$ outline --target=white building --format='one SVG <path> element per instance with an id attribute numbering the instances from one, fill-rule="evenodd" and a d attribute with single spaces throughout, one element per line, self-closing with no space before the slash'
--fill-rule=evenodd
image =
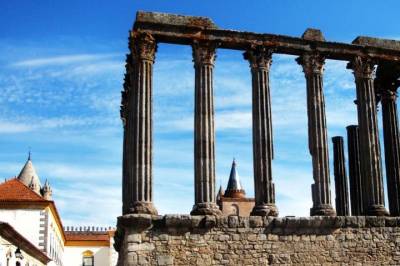
<path id="1" fill-rule="evenodd" d="M 69 230 L 64 230 L 63 226 L 54 201 L 52 199 L 52 191 L 47 179 L 43 187 L 41 186 L 40 179 L 36 172 L 29 155 L 28 160 L 17 177 L 6 181 L 0 184 L 0 221 L 10 225 L 29 242 L 36 247 L 52 260 L 48 264 L 42 265 L 89 266 L 106 266 L 115 265 L 117 260 L 115 251 L 113 247 L 113 240 L 114 230 L 110 228 L 107 229 L 89 228 Z"/>

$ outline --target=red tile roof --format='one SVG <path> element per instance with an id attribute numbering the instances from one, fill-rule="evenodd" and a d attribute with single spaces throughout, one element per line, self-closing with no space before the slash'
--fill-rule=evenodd
<path id="1" fill-rule="evenodd" d="M 66 231 L 65 234 L 67 242 L 68 241 L 109 241 L 110 239 L 109 233 L 107 232 L 78 232 L 80 233 L 74 232 L 70 232 Z"/>
<path id="2" fill-rule="evenodd" d="M 17 178 L 12 178 L 0 184 L 0 207 L 12 207 L 29 204 L 29 206 L 34 206 L 38 205 L 42 207 L 45 206 L 50 206 L 61 229 L 63 228 L 60 216 L 56 207 L 54 201 L 44 199 L 44 198 L 37 194 L 28 187 Z M 65 240 L 65 235 L 63 230 L 61 230 L 63 239 Z"/>
<path id="3" fill-rule="evenodd" d="M 37 194 L 16 178 L 15 178 L 8 180 L 1 184 L 0 185 L 0 201 L 27 202 L 25 201 L 40 202 L 49 202 Z"/>

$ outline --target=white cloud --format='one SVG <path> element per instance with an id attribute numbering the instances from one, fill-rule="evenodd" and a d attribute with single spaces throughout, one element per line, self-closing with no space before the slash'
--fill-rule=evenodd
<path id="1" fill-rule="evenodd" d="M 54 66 L 59 65 L 76 64 L 78 63 L 94 61 L 108 59 L 114 57 L 119 54 L 76 54 L 74 55 L 66 55 L 51 57 L 38 58 L 25 60 L 14 63 L 12 66 L 19 67 L 33 67 Z"/>

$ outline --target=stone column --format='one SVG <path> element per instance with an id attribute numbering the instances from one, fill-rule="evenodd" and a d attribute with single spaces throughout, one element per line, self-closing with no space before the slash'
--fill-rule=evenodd
<path id="1" fill-rule="evenodd" d="M 195 72 L 195 95 L 194 148 L 195 158 L 194 162 L 195 170 L 195 204 L 191 213 L 193 215 L 220 215 L 221 212 L 216 204 L 215 185 L 215 137 L 214 126 L 213 71 L 214 63 L 216 55 L 216 45 L 208 42 L 194 42 L 192 46 L 193 52 L 193 57 Z"/>
<path id="2" fill-rule="evenodd" d="M 255 206 L 250 215 L 269 216 L 278 216 L 278 211 L 275 202 L 275 188 L 272 179 L 273 140 L 271 106 L 269 82 L 269 71 L 272 60 L 272 50 L 264 47 L 259 47 L 244 52 L 244 58 L 248 60 L 250 64 L 252 77 L 252 106 L 253 162 L 254 176 L 255 198 Z"/>
<path id="3" fill-rule="evenodd" d="M 335 212 L 331 203 L 330 181 L 329 162 L 326 124 L 325 107 L 323 89 L 323 75 L 324 57 L 315 52 L 308 52 L 297 58 L 297 62 L 302 65 L 306 80 L 307 86 L 307 104 L 308 124 L 309 150 L 312 157 L 313 173 L 314 183 L 311 188 L 312 192 L 313 206 L 310 211 L 311 216 L 321 215 L 324 216 L 334 216 Z"/>
<path id="4" fill-rule="evenodd" d="M 387 215 L 388 213 L 384 206 L 384 194 L 381 168 L 380 147 L 377 120 L 377 112 L 374 87 L 373 79 L 374 69 L 374 63 L 371 59 L 357 56 L 348 64 L 348 68 L 352 69 L 354 73 L 356 83 L 357 99 L 358 120 L 359 124 L 359 141 L 360 153 L 361 171 L 363 179 L 364 191 L 366 197 L 368 201 L 365 211 L 366 215 L 378 216 Z"/>
<path id="5" fill-rule="evenodd" d="M 157 211 L 154 206 L 152 200 L 152 70 L 155 57 L 156 47 L 155 39 L 150 35 L 145 33 L 131 32 L 130 45 L 131 54 L 128 58 L 127 71 L 129 81 L 124 82 L 130 86 L 129 90 L 125 91 L 123 96 L 126 98 L 123 108 L 125 114 L 123 162 L 123 208 L 124 214 L 132 213 L 157 214 Z"/>
<path id="6" fill-rule="evenodd" d="M 385 154 L 385 160 L 387 183 L 389 207 L 390 215 L 395 216 L 400 216 L 400 144 L 398 123 L 397 106 L 396 101 L 397 97 L 396 92 L 397 88 L 397 84 L 389 88 L 390 84 L 380 90 L 380 94 L 382 106 L 383 127 Z"/>
<path id="7" fill-rule="evenodd" d="M 351 125 L 347 127 L 346 126 L 347 132 L 348 154 L 349 170 L 350 195 L 351 205 L 351 214 L 355 216 L 364 215 L 364 207 L 366 204 L 366 202 L 363 197 L 364 197 L 362 180 L 360 164 L 359 144 L 359 140 L 358 125 Z"/>
<path id="8" fill-rule="evenodd" d="M 342 216 L 350 216 L 349 210 L 349 206 L 348 189 L 346 172 L 345 165 L 344 148 L 343 139 L 340 135 L 332 138 L 333 145 L 334 163 L 335 190 L 336 194 L 335 203 L 336 201 L 336 209 L 337 215 Z"/>

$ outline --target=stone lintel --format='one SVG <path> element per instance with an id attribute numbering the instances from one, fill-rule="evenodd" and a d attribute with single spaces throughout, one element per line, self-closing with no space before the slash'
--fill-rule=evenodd
<path id="1" fill-rule="evenodd" d="M 248 217 L 234 216 L 214 216 L 210 215 L 202 216 L 180 215 L 171 215 L 157 216 L 138 214 L 130 214 L 118 217 L 118 227 L 122 227 L 125 229 L 136 231 L 155 230 L 181 232 L 186 232 L 196 230 L 202 230 L 206 231 L 215 228 L 264 228 L 271 233 L 280 233 L 313 232 L 322 232 L 334 230 L 340 228 L 361 228 L 384 227 L 400 227 L 400 217 L 364 216 L 334 216 L 290 217 L 270 217 L 252 216 Z"/>
<path id="2" fill-rule="evenodd" d="M 391 61 L 400 61 L 400 50 L 393 41 L 377 42 L 369 44 L 353 43 L 353 44 L 328 41 L 321 41 L 321 36 L 317 30 L 313 29 L 306 31 L 305 38 L 273 34 L 230 30 L 219 28 L 208 18 L 139 11 L 133 29 L 135 31 L 145 31 L 154 36 L 157 42 L 165 43 L 191 45 L 194 40 L 212 41 L 219 44 L 219 48 L 240 50 L 244 51 L 255 46 L 267 46 L 275 48 L 275 53 L 281 54 L 300 55 L 310 51 L 310 47 L 326 56 L 326 59 L 344 60 L 348 61 L 361 54 L 365 54 L 366 50 L 371 58 L 375 59 Z"/>
<path id="3" fill-rule="evenodd" d="M 154 12 L 150 12 L 138 11 L 136 15 L 136 22 L 141 23 L 156 23 L 165 24 L 171 26 L 182 26 L 186 27 L 205 28 L 217 29 L 218 28 L 211 19 L 205 17 L 193 16 L 188 16 L 173 14 Z"/>
<path id="4" fill-rule="evenodd" d="M 363 36 L 359 36 L 351 42 L 353 44 L 365 46 L 370 46 L 374 47 L 400 51 L 400 41 L 394 40 L 377 38 L 373 37 Z"/>

